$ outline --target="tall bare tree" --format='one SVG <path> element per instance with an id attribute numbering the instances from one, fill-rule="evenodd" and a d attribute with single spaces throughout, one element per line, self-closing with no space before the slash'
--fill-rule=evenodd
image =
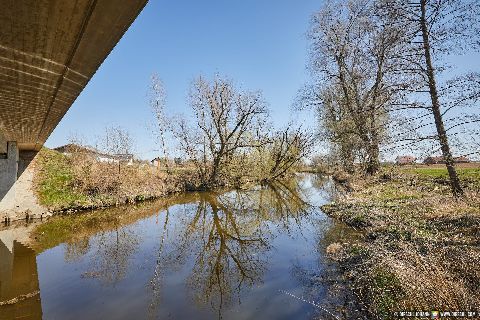
<path id="1" fill-rule="evenodd" d="M 168 158 L 168 151 L 166 145 L 165 137 L 169 126 L 169 120 L 166 113 L 166 93 L 164 85 L 162 81 L 157 74 L 153 74 L 151 78 L 151 84 L 149 94 L 150 106 L 155 117 L 156 122 L 156 126 L 158 137 L 157 137 L 161 146 L 166 165 L 167 173 L 170 173 L 170 170 Z"/>
<path id="2" fill-rule="evenodd" d="M 320 104 L 324 107 L 322 111 L 332 130 L 340 129 L 349 131 L 350 136 L 356 136 L 362 142 L 361 146 L 366 162 L 365 173 L 374 174 L 379 168 L 380 145 L 385 138 L 390 108 L 398 97 L 399 91 L 405 84 L 398 71 L 398 60 L 397 55 L 403 30 L 384 23 L 383 18 L 375 13 L 373 0 L 352 0 L 350 1 L 328 1 L 318 13 L 314 15 L 309 36 L 311 42 L 310 69 L 316 80 L 316 97 L 320 98 Z M 350 127 L 346 128 L 341 125 L 332 125 L 336 121 L 343 124 L 349 123 Z M 335 138 L 341 135 L 335 132 Z"/>
<path id="3" fill-rule="evenodd" d="M 478 73 L 470 73 L 465 76 L 457 76 L 450 80 L 439 83 L 439 76 L 443 71 L 449 70 L 451 74 L 456 74 L 445 61 L 448 55 L 462 53 L 466 50 L 479 48 L 480 42 L 478 35 L 480 31 L 480 3 L 476 0 L 416 0 L 412 1 L 390 0 L 381 0 L 377 2 L 380 11 L 389 18 L 390 24 L 409 31 L 404 34 L 404 48 L 398 55 L 403 61 L 403 68 L 409 70 L 416 79 L 417 88 L 409 88 L 415 95 L 415 102 L 409 104 L 427 111 L 433 119 L 436 130 L 436 134 L 420 137 L 424 139 L 435 139 L 439 144 L 449 175 L 452 192 L 455 196 L 461 196 L 463 192 L 454 164 L 448 132 L 462 125 L 480 121 L 480 117 L 473 115 L 463 117 L 455 116 L 449 119 L 446 114 L 456 108 L 477 105 L 480 98 L 479 81 Z M 421 95 L 425 93 L 429 95 L 430 102 L 422 101 Z M 455 122 L 447 127 L 445 122 Z M 423 123 L 418 128 L 427 126 Z"/>
<path id="4" fill-rule="evenodd" d="M 258 145 L 258 139 L 254 138 L 267 114 L 267 108 L 260 92 L 248 92 L 237 89 L 230 80 L 217 76 L 210 82 L 201 77 L 195 80 L 190 91 L 190 102 L 195 115 L 196 127 L 200 130 L 193 138 L 197 148 L 187 144 L 184 138 L 184 148 L 191 154 L 201 145 L 204 162 L 211 161 L 208 183 L 213 184 L 217 183 L 223 164 L 231 159 L 235 153 L 242 149 L 252 148 Z"/>
<path id="5" fill-rule="evenodd" d="M 110 126 L 105 128 L 105 132 L 100 142 L 100 146 L 101 150 L 111 156 L 115 157 L 118 164 L 118 172 L 120 173 L 121 169 L 121 165 L 124 156 L 130 156 L 132 152 L 133 144 L 133 140 L 129 132 L 125 129 L 120 126 Z"/>

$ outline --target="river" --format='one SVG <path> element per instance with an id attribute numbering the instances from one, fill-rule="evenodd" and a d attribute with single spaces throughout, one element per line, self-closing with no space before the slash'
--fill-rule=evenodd
<path id="1" fill-rule="evenodd" d="M 3 230 L 0 235 L 0 302 L 24 295 L 31 294 L 15 304 L 0 306 L 0 319 L 12 319 L 22 317 L 30 319 L 298 319 L 339 319 L 351 300 L 339 276 L 336 263 L 325 256 L 326 245 L 356 236 L 352 230 L 330 219 L 318 207 L 331 200 L 334 187 L 329 180 L 307 173 L 293 181 L 241 191 L 191 193 L 135 206 L 115 208 L 88 213 L 89 219 L 78 217 L 64 217 L 54 218 L 45 224 L 45 235 L 27 246 L 9 238 Z M 77 221 L 85 221 L 75 232 L 62 233 L 62 225 Z M 105 215 L 115 219 L 102 219 Z"/>

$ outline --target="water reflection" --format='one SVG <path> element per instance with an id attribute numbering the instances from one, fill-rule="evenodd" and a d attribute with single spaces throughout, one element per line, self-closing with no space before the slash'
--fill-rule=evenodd
<path id="1" fill-rule="evenodd" d="M 162 230 L 162 234 L 160 240 L 157 256 L 155 261 L 155 265 L 152 279 L 151 279 L 149 284 L 152 292 L 151 296 L 148 310 L 148 314 L 149 318 L 154 318 L 158 311 L 158 307 L 161 300 L 161 290 L 163 283 L 164 272 L 164 268 L 162 268 L 162 257 L 165 240 L 168 235 L 168 229 L 167 229 L 169 218 L 170 213 L 167 207 L 165 219 Z M 156 224 L 158 224 L 158 215 L 157 213 Z"/>
<path id="2" fill-rule="evenodd" d="M 112 232 L 103 232 L 96 236 L 93 255 L 96 257 L 91 265 L 90 270 L 82 275 L 86 277 L 99 278 L 107 284 L 115 284 L 124 279 L 127 273 L 132 255 L 135 253 L 139 243 L 139 239 L 134 230 L 133 230 L 128 227 L 118 227 Z"/>
<path id="3" fill-rule="evenodd" d="M 11 230 L 0 231 L 0 319 L 41 319 L 42 313 L 39 291 L 39 286 L 36 260 L 34 251 L 13 239 Z M 14 298 L 19 298 L 18 302 L 13 304 L 9 304 Z"/>
<path id="4" fill-rule="evenodd" d="M 211 193 L 202 193 L 194 207 L 189 210 L 182 221 L 181 239 L 174 245 L 172 250 L 157 262 L 162 265 L 168 265 L 173 262 L 184 261 L 190 257 L 194 263 L 186 282 L 194 301 L 200 305 L 209 305 L 215 310 L 220 318 L 222 308 L 231 304 L 234 298 L 236 303 L 241 304 L 241 291 L 261 282 L 269 259 L 270 244 L 274 236 L 274 230 L 278 232 L 278 226 L 289 232 L 293 219 L 298 226 L 301 217 L 307 215 L 309 206 L 303 198 L 302 191 L 299 184 L 293 181 L 289 184 L 276 184 L 247 192 L 235 191 L 223 194 Z"/>
<path id="5" fill-rule="evenodd" d="M 318 313 L 313 307 L 281 294 L 280 290 L 290 290 L 299 294 L 313 294 L 315 299 L 327 296 L 322 292 L 310 290 L 300 273 L 313 273 L 326 266 L 320 247 L 324 239 L 333 238 L 339 229 L 331 228 L 324 215 L 318 210 L 318 206 L 326 197 L 324 188 L 319 190 L 313 185 L 322 183 L 312 177 L 257 188 L 249 191 L 209 192 L 188 194 L 134 208 L 119 208 L 91 214 L 87 223 L 72 235 L 60 234 L 55 242 L 55 234 L 44 236 L 37 245 L 43 253 L 39 255 L 42 269 L 55 267 L 56 276 L 41 274 L 43 311 L 47 318 L 150 318 L 241 319 L 245 318 L 306 319 Z M 38 290 L 38 279 L 32 281 Z M 88 301 L 89 309 L 82 308 Z M 42 239 L 49 239 L 43 244 Z"/>
<path id="6" fill-rule="evenodd" d="M 87 254 L 91 247 L 90 244 L 90 240 L 88 236 L 84 236 L 79 238 L 74 241 L 67 242 L 65 246 L 66 248 L 64 256 L 65 261 L 75 263 L 73 262 L 78 262 L 83 256 Z"/>
<path id="7" fill-rule="evenodd" d="M 187 282 L 195 301 L 199 303 L 211 303 L 212 307 L 220 311 L 223 305 L 231 302 L 232 295 L 236 294 L 240 300 L 240 290 L 245 286 L 251 286 L 260 280 L 266 265 L 266 253 L 269 248 L 268 243 L 268 232 L 262 224 L 262 218 L 252 210 L 248 210 L 245 200 L 238 192 L 224 196 L 209 194 L 203 194 L 195 211 L 185 226 L 185 231 L 180 245 L 177 251 L 181 255 L 188 253 L 194 256 L 194 266 Z"/>

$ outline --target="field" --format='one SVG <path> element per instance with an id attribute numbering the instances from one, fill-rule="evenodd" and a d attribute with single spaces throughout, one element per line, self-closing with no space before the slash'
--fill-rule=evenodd
<path id="1" fill-rule="evenodd" d="M 416 165 L 411 165 L 401 166 L 400 168 L 406 172 L 414 173 L 423 176 L 434 178 L 438 178 L 442 177 L 446 178 L 448 176 L 447 171 L 444 164 L 439 164 L 427 165 L 420 164 Z M 480 163 L 476 162 L 472 163 L 466 163 L 456 164 L 456 168 L 461 178 L 464 177 L 480 178 Z"/>

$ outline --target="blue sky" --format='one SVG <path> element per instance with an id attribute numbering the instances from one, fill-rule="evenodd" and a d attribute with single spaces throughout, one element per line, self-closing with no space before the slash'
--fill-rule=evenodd
<path id="1" fill-rule="evenodd" d="M 191 82 L 198 74 L 210 77 L 216 73 L 228 76 L 244 89 L 261 90 L 269 104 L 274 124 L 281 126 L 295 117 L 300 121 L 313 124 L 312 117 L 293 115 L 291 106 L 297 92 L 308 79 L 308 74 L 305 68 L 307 57 L 307 42 L 305 34 L 309 25 L 310 16 L 321 7 L 322 0 L 201 0 L 151 0 L 100 68 L 47 141 L 46 147 L 54 147 L 67 143 L 71 135 L 78 135 L 92 145 L 107 125 L 119 125 L 129 130 L 136 142 L 135 151 L 140 158 L 150 158 L 155 155 L 156 147 L 148 129 L 151 115 L 147 100 L 148 87 L 152 73 L 157 72 L 164 82 L 168 96 L 167 100 L 170 112 L 188 113 L 187 93 Z"/>

